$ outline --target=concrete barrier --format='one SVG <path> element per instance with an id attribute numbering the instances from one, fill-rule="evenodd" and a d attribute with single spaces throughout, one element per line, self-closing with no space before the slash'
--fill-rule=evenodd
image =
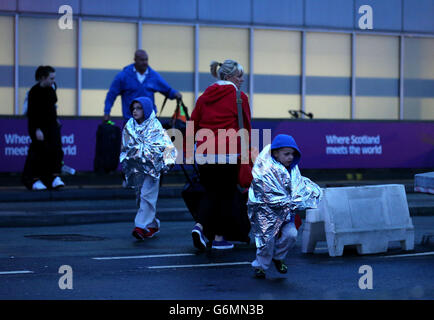
<path id="1" fill-rule="evenodd" d="M 416 192 L 429 193 L 434 194 L 434 172 L 429 172 L 427 173 L 417 174 L 415 175 L 414 184 L 414 189 Z"/>
<path id="2" fill-rule="evenodd" d="M 414 250 L 414 228 L 409 213 L 404 185 L 377 185 L 372 186 L 333 188 L 324 189 L 324 196 L 317 209 L 307 209 L 302 238 L 302 253 L 313 253 L 317 242 L 322 241 L 327 241 L 329 256 L 341 256 L 346 245 L 356 246 L 358 254 L 369 254 L 387 252 L 390 241 L 400 241 L 403 250 Z"/>

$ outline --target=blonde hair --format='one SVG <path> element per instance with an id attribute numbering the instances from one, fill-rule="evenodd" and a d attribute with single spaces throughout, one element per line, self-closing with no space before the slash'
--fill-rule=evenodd
<path id="1" fill-rule="evenodd" d="M 233 60 L 226 60 L 222 63 L 220 63 L 216 61 L 212 61 L 210 65 L 210 70 L 212 75 L 216 78 L 220 80 L 225 80 L 229 77 L 234 75 L 238 73 L 243 76 L 244 71 L 243 66 L 237 62 Z"/>

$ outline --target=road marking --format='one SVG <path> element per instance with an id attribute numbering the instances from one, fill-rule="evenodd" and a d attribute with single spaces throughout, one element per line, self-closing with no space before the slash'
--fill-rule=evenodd
<path id="1" fill-rule="evenodd" d="M 397 255 L 393 255 L 385 256 L 383 257 L 388 258 L 405 257 L 419 256 L 434 255 L 434 252 L 423 252 L 421 253 L 407 254 Z"/>
<path id="2" fill-rule="evenodd" d="M 197 254 L 189 253 L 183 253 L 179 254 L 171 254 L 151 255 L 147 255 L 133 256 L 129 256 L 109 257 L 97 257 L 91 259 L 98 260 L 112 260 L 131 259 L 141 259 L 152 258 L 171 257 L 191 256 L 195 256 Z"/>
<path id="3" fill-rule="evenodd" d="M 130 214 L 137 213 L 137 209 L 108 209 L 106 210 L 92 210 L 91 212 L 96 214 L 103 213 L 119 213 Z M 188 212 L 188 208 L 157 208 L 157 214 L 160 213 L 160 214 L 164 212 L 165 213 Z M 88 210 L 64 210 L 62 211 L 56 211 L 56 213 L 63 214 L 70 213 L 72 214 L 87 213 L 90 211 Z"/>
<path id="4" fill-rule="evenodd" d="M 201 264 L 183 265 L 179 265 L 159 266 L 152 266 L 146 267 L 149 269 L 154 269 L 173 268 L 185 268 L 204 267 L 224 266 L 239 265 L 249 265 L 252 263 L 250 262 L 234 262 L 230 263 L 219 263 Z"/>
<path id="5" fill-rule="evenodd" d="M 23 270 L 19 270 L 21 271 L 6 271 L 0 272 L 0 275 L 18 274 L 24 274 L 33 273 L 33 271 Z"/>

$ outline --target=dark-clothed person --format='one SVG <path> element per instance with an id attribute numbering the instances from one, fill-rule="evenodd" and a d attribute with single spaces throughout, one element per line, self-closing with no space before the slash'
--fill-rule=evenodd
<path id="1" fill-rule="evenodd" d="M 59 177 L 61 170 L 63 154 L 60 131 L 60 125 L 57 116 L 56 104 L 57 102 L 57 96 L 53 86 L 55 78 L 55 69 L 49 66 L 39 66 L 34 77 L 39 82 L 29 90 L 28 101 L 28 108 L 27 112 L 28 122 L 28 131 L 32 141 L 30 145 L 23 173 L 23 181 L 27 188 L 34 190 L 44 190 L 48 188 L 56 188 L 64 186 L 63 181 Z"/>

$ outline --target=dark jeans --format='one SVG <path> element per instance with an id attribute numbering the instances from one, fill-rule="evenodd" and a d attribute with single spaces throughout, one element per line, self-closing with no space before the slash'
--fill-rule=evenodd
<path id="1" fill-rule="evenodd" d="M 198 222 L 203 225 L 205 235 L 209 238 L 218 235 L 224 235 L 228 224 L 231 223 L 227 218 L 228 214 L 232 213 L 234 200 L 237 190 L 237 180 L 238 170 L 237 165 L 231 164 L 207 164 L 203 165 L 198 165 L 201 182 L 207 192 L 200 204 L 198 216 Z"/>

